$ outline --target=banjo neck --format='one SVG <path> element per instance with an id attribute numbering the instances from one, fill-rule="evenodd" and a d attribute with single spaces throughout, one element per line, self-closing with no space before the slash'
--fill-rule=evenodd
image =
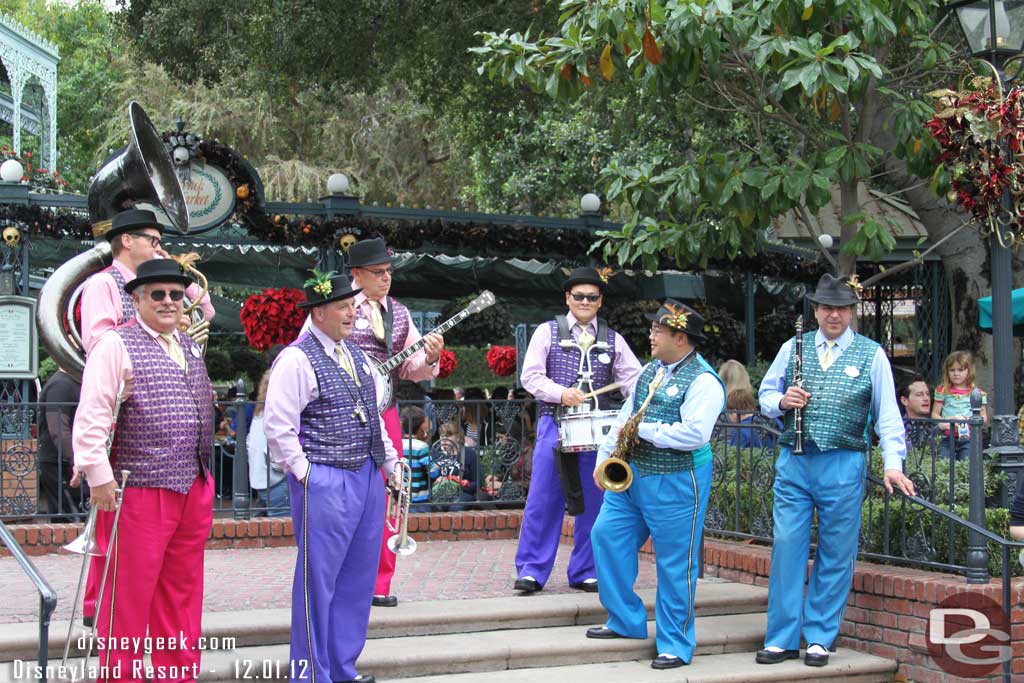
<path id="1" fill-rule="evenodd" d="M 425 334 L 421 339 L 411 345 L 378 365 L 378 369 L 383 373 L 389 373 L 400 365 L 426 345 Z M 467 307 L 440 325 L 431 330 L 426 334 L 443 334 L 450 329 L 474 313 Z"/>

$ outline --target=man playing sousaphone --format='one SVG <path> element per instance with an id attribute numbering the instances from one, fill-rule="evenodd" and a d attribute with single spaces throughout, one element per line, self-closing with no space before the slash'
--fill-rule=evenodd
<path id="1" fill-rule="evenodd" d="M 81 398 L 73 428 L 75 465 L 91 487 L 91 502 L 98 510 L 97 528 L 111 528 L 116 502 L 114 469 L 130 472 L 122 495 L 116 542 L 111 544 L 108 576 L 96 616 L 99 638 L 115 646 L 99 649 L 101 667 L 108 666 L 113 679 L 141 681 L 146 678 L 192 682 L 199 673 L 204 551 L 212 523 L 213 480 L 209 473 L 214 394 L 198 344 L 178 329 L 188 279 L 172 259 L 154 259 L 140 264 L 135 277 L 124 285 L 136 313 L 130 322 L 102 335 L 91 351 L 84 368 Z M 161 674 L 145 673 L 142 645 L 147 633 L 157 643 L 185 642 L 185 648 L 153 649 L 150 658 Z M 116 413 L 116 435 L 108 459 L 107 446 Z"/>
<path id="2" fill-rule="evenodd" d="M 568 567 L 568 580 L 572 587 L 592 592 L 597 590 L 590 536 L 591 528 L 601 505 L 601 490 L 591 484 L 595 454 L 594 450 L 579 453 L 575 472 L 562 468 L 556 412 L 559 406 L 567 408 L 578 406 L 586 400 L 578 385 L 582 353 L 589 355 L 592 387 L 596 390 L 616 382 L 629 386 L 640 371 L 640 363 L 621 336 L 597 318 L 606 284 L 605 278 L 595 268 L 576 268 L 564 283 L 565 299 L 569 312 L 537 328 L 530 341 L 522 367 L 521 380 L 524 388 L 540 401 L 530 486 L 516 556 L 517 579 L 514 585 L 515 590 L 530 593 L 540 590 L 547 581 L 555 561 L 567 500 L 561 480 L 575 477 L 576 486 L 569 486 L 569 513 L 575 515 L 574 546 Z"/>
<path id="3" fill-rule="evenodd" d="M 599 450 L 593 481 L 601 487 L 605 482 L 603 465 L 612 455 L 625 460 L 632 473 L 632 484 L 622 491 L 606 491 L 602 508 L 591 533 L 600 589 L 600 599 L 609 614 L 605 625 L 588 629 L 587 638 L 647 638 L 647 613 L 643 602 L 633 589 L 638 570 L 637 551 L 650 536 L 656 552 L 658 584 L 656 603 L 657 653 L 651 668 L 668 670 L 691 662 L 695 649 L 694 602 L 699 566 L 699 551 L 712 478 L 712 454 L 709 441 L 725 402 L 724 383 L 694 348 L 703 339 L 704 318 L 690 307 L 668 298 L 655 314 L 646 316 L 652 321 L 650 340 L 653 360 L 645 366 L 630 397 L 618 413 L 618 420 Z"/>

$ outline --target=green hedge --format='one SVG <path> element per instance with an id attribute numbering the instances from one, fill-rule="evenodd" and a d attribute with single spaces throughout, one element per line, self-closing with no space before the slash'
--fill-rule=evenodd
<path id="1" fill-rule="evenodd" d="M 458 363 L 455 372 L 447 378 L 436 380 L 435 387 L 449 389 L 454 387 L 492 389 L 497 386 L 514 387 L 516 377 L 500 377 L 491 372 L 487 364 L 486 358 L 487 348 L 451 346 L 447 348 L 455 353 Z"/>

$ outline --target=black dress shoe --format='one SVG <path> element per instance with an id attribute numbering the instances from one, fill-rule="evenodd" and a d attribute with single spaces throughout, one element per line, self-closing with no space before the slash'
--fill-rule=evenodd
<path id="1" fill-rule="evenodd" d="M 683 666 L 685 663 L 681 658 L 668 655 L 660 655 L 652 661 L 651 666 L 654 669 L 671 669 Z"/>
<path id="2" fill-rule="evenodd" d="M 91 628 L 94 623 L 94 616 L 83 615 L 82 620 L 84 626 Z"/>
<path id="3" fill-rule="evenodd" d="M 756 654 L 756 662 L 760 664 L 775 664 L 786 660 L 799 658 L 799 650 L 792 650 L 774 651 L 765 649 L 761 649 Z"/>
<path id="4" fill-rule="evenodd" d="M 375 677 L 371 675 L 360 675 L 353 679 L 346 681 L 341 681 L 337 683 L 376 683 Z"/>
<path id="5" fill-rule="evenodd" d="M 598 639 L 608 639 L 623 638 L 626 637 L 604 626 L 587 628 L 586 635 L 587 638 Z"/>
<path id="6" fill-rule="evenodd" d="M 598 592 L 598 585 L 597 581 L 586 581 L 569 585 L 572 588 L 586 592 L 590 592 L 594 593 Z"/>
<path id="7" fill-rule="evenodd" d="M 374 596 L 372 600 L 372 605 L 380 607 L 394 607 L 398 605 L 398 601 L 397 596 L 389 595 L 387 596 Z M 354 679 L 358 681 L 361 679 Z"/>
<path id="8" fill-rule="evenodd" d="M 830 655 L 827 650 L 825 654 L 819 654 L 808 652 L 805 653 L 804 663 L 808 666 L 819 667 L 823 667 L 828 664 Z"/>
<path id="9" fill-rule="evenodd" d="M 521 591 L 525 593 L 533 593 L 541 590 L 542 586 L 534 579 L 528 577 L 524 578 L 518 578 L 514 584 L 514 590 Z"/>

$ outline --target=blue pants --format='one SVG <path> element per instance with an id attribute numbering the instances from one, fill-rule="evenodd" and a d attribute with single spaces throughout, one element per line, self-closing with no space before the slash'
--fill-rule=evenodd
<path id="1" fill-rule="evenodd" d="M 383 531 L 384 487 L 379 469 L 369 457 L 359 471 L 354 471 L 322 464 L 312 464 L 306 484 L 299 483 L 293 476 L 288 475 L 294 532 L 298 550 L 292 594 L 290 681 L 307 680 L 316 683 L 351 680 L 357 676 L 355 664 L 365 644 Z"/>
<path id="2" fill-rule="evenodd" d="M 620 493 L 606 492 L 603 506 L 592 531 L 592 539 L 597 568 L 600 600 L 608 612 L 607 627 L 621 635 L 634 638 L 647 638 L 647 614 L 643 602 L 633 589 L 638 573 L 638 551 L 648 537 L 652 539 L 656 556 L 658 586 L 656 600 L 657 649 L 659 654 L 670 654 L 690 663 L 696 646 L 693 608 L 699 568 L 699 553 L 712 478 L 712 462 L 707 462 L 690 471 L 640 477 L 633 465 L 634 480 L 630 488 Z"/>
<path id="3" fill-rule="evenodd" d="M 259 500 L 261 507 L 267 507 L 266 516 L 271 517 L 284 517 L 290 515 L 289 496 L 289 485 L 286 478 L 265 489 L 259 491 Z"/>
<path id="4" fill-rule="evenodd" d="M 858 547 L 866 461 L 864 453 L 841 449 L 822 451 L 809 444 L 804 455 L 794 456 L 789 446 L 782 446 L 776 465 L 774 488 L 774 534 L 769 582 L 768 622 L 765 645 L 799 650 L 801 634 L 808 645 L 815 644 L 830 648 L 838 635 L 850 588 Z M 804 581 L 809 553 L 811 521 L 816 510 L 818 518 L 818 546 L 805 598 Z"/>
<path id="5" fill-rule="evenodd" d="M 544 586 L 553 568 L 560 539 L 565 509 L 565 498 L 559 477 L 553 449 L 558 443 L 558 429 L 552 416 L 541 416 L 538 421 L 529 493 L 522 521 L 520 538 L 515 560 L 518 577 L 531 576 Z M 574 585 L 595 577 L 594 558 L 591 542 L 591 530 L 602 504 L 602 492 L 593 482 L 596 452 L 579 453 L 579 469 L 584 498 L 585 511 L 574 519 L 574 544 L 567 571 L 569 584 Z"/>

